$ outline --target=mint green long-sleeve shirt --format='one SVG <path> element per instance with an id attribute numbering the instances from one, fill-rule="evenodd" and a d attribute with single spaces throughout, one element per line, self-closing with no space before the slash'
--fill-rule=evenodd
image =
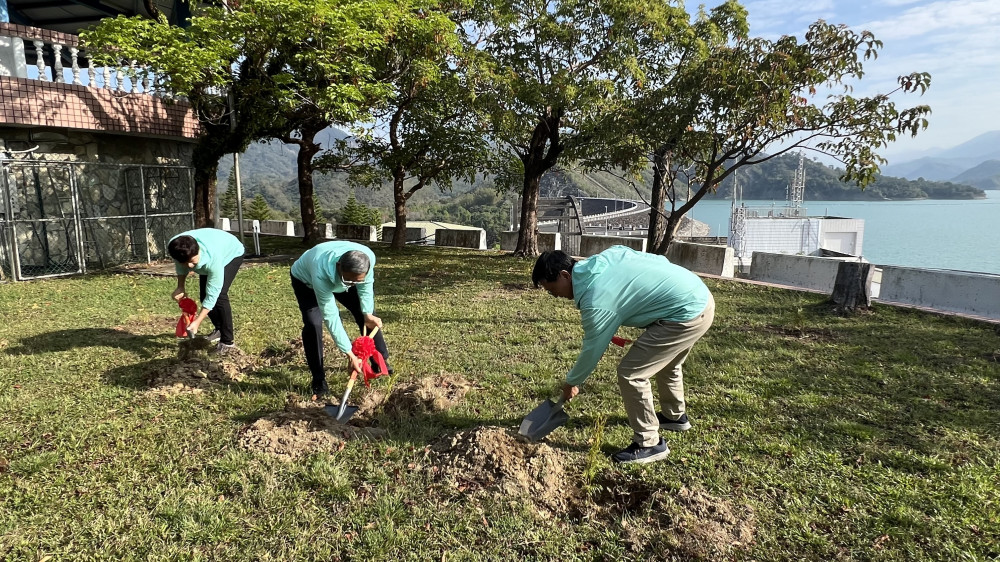
<path id="1" fill-rule="evenodd" d="M 244 256 L 245 249 L 242 243 L 234 236 L 225 231 L 213 228 L 202 228 L 183 232 L 174 236 L 171 240 L 180 236 L 187 235 L 192 237 L 197 241 L 199 248 L 199 261 L 193 269 L 174 260 L 176 275 L 185 277 L 191 271 L 207 277 L 205 298 L 202 302 L 202 307 L 211 310 L 215 305 L 220 294 L 224 282 L 225 268 L 234 258 Z"/>
<path id="2" fill-rule="evenodd" d="M 304 253 L 291 267 L 291 274 L 314 290 L 326 326 L 339 350 L 346 353 L 351 350 L 351 342 L 342 324 L 334 293 L 346 292 L 350 288 L 343 284 L 343 279 L 336 273 L 336 265 L 341 256 L 350 251 L 360 251 L 367 255 L 370 261 L 370 268 L 363 281 L 356 286 L 360 300 L 362 312 L 366 314 L 372 314 L 374 310 L 374 298 L 373 291 L 375 255 L 368 247 L 353 242 L 339 241 L 332 241 L 319 244 Z"/>
<path id="3" fill-rule="evenodd" d="M 580 310 L 584 336 L 581 353 L 565 379 L 568 384 L 581 385 L 593 371 L 620 326 L 645 327 L 657 321 L 684 322 L 693 319 L 703 312 L 708 303 L 710 294 L 708 288 L 698 276 L 683 267 L 670 263 L 664 256 L 639 252 L 623 246 L 613 246 L 607 250 L 576 263 L 572 271 L 574 301 Z"/>

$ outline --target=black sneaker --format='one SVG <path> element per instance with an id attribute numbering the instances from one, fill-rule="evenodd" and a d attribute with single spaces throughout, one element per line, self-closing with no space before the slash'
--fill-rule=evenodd
<path id="1" fill-rule="evenodd" d="M 202 337 L 206 340 L 210 342 L 217 342 L 221 340 L 221 332 L 218 330 L 214 330 L 214 331 Z"/>
<path id="2" fill-rule="evenodd" d="M 316 400 L 324 400 L 329 393 L 329 388 L 326 379 L 318 382 L 313 380 L 312 387 L 313 395 Z"/>
<path id="3" fill-rule="evenodd" d="M 669 449 L 666 444 L 665 440 L 661 437 L 657 445 L 649 447 L 643 447 L 634 442 L 624 449 L 611 456 L 611 460 L 616 463 L 625 464 L 633 463 L 640 464 L 650 463 L 661 460 L 667 457 L 669 453 Z"/>
<path id="4" fill-rule="evenodd" d="M 683 414 L 675 420 L 668 419 L 661 413 L 657 412 L 657 417 L 660 425 L 660 429 L 679 432 L 690 430 L 691 425 L 687 416 Z"/>
<path id="5" fill-rule="evenodd" d="M 219 356 L 226 356 L 235 353 L 236 349 L 235 344 L 225 344 L 220 341 L 217 345 L 214 351 L 209 352 Z"/>

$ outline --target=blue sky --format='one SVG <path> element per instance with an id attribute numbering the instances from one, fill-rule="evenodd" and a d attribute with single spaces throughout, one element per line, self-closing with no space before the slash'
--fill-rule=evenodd
<path id="1" fill-rule="evenodd" d="M 898 141 L 883 152 L 890 158 L 905 159 L 905 154 L 927 149 L 952 147 L 983 133 L 1000 129 L 1000 0 L 780 0 L 744 0 L 744 4 L 748 10 L 752 35 L 774 38 L 783 35 L 803 36 L 809 24 L 819 19 L 838 24 L 845 24 L 857 31 L 868 29 L 884 44 L 878 59 L 865 64 L 866 75 L 855 87 L 854 95 L 870 95 L 894 89 L 896 76 L 918 71 L 932 74 L 931 87 L 924 96 L 895 96 L 898 108 L 924 103 L 931 106 L 930 127 L 915 138 Z"/>

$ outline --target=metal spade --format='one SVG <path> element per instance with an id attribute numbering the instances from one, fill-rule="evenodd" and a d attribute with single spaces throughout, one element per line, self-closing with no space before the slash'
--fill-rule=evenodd
<path id="1" fill-rule="evenodd" d="M 359 372 L 353 371 L 341 400 L 338 408 L 331 405 L 325 407 L 325 411 L 339 422 L 346 423 L 359 409 L 359 407 L 348 405 L 348 399 Z"/>
<path id="2" fill-rule="evenodd" d="M 568 421 L 569 416 L 563 409 L 565 401 L 564 397 L 560 397 L 558 401 L 546 400 L 530 412 L 523 420 L 519 429 L 519 434 L 526 437 L 532 441 L 537 441 L 545 437 Z"/>

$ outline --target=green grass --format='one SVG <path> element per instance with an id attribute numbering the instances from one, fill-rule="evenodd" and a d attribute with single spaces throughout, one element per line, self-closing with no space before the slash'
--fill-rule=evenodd
<path id="1" fill-rule="evenodd" d="M 170 321 L 176 316 L 171 279 L 113 274 L 0 286 L 0 558 L 15 560 L 61 559 L 364 560 L 395 559 L 658 559 L 671 557 L 669 537 L 643 529 L 658 507 L 651 499 L 616 517 L 539 516 L 519 497 L 464 495 L 439 487 L 427 470 L 424 448 L 447 432 L 483 425 L 516 426 L 521 416 L 558 385 L 580 348 L 579 314 L 570 303 L 527 288 L 531 262 L 487 253 L 410 248 L 401 253 L 378 248 L 376 298 L 400 382 L 443 373 L 463 375 L 477 386 L 456 409 L 392 427 L 383 441 L 352 441 L 339 453 L 315 455 L 288 463 L 241 449 L 236 436 L 249 422 L 282 408 L 288 392 L 307 392 L 309 376 L 302 361 L 261 369 L 242 382 L 200 395 L 158 400 L 143 392 L 148 368 L 172 356 L 176 346 Z M 571 424 L 553 434 L 549 443 L 574 467 L 576 483 L 602 502 L 602 485 L 673 494 L 687 486 L 754 513 L 756 535 L 734 558 L 764 560 L 986 560 L 1000 558 L 1000 347 L 995 326 L 879 305 L 873 313 L 844 317 L 831 314 L 822 296 L 709 280 L 719 306 L 715 325 L 693 352 L 684 370 L 693 431 L 666 435 L 672 453 L 666 462 L 619 471 L 611 469 L 604 455 L 630 440 L 613 368 L 625 351 L 612 347 L 570 411 Z M 268 264 L 242 270 L 231 291 L 239 346 L 253 354 L 296 338 L 302 325 L 288 281 L 288 264 Z"/>

